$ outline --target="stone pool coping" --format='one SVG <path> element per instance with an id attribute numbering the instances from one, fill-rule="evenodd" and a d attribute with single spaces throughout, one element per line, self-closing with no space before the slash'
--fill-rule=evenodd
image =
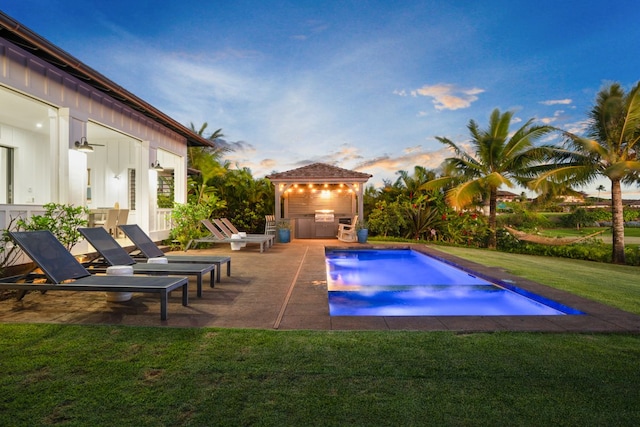
<path id="1" fill-rule="evenodd" d="M 169 319 L 161 322 L 157 316 L 159 301 L 151 296 L 136 294 L 131 301 L 124 303 L 110 303 L 98 293 L 48 292 L 44 294 L 31 292 L 21 301 L 10 300 L 0 301 L 0 323 L 48 323 L 183 327 L 250 328 L 284 330 L 400 330 L 478 332 L 513 331 L 606 333 L 640 333 L 640 317 L 609 306 L 509 274 L 498 268 L 484 266 L 438 251 L 436 247 L 421 244 L 399 245 L 389 244 L 371 245 L 345 244 L 333 239 L 311 240 L 295 239 L 287 244 L 278 243 L 262 254 L 252 245 L 235 252 L 227 244 L 219 244 L 207 249 L 191 250 L 187 254 L 227 255 L 232 258 L 231 276 L 222 275 L 222 280 L 213 288 L 205 287 L 202 299 L 195 296 L 195 283 L 190 284 L 189 307 L 181 307 L 179 294 L 172 296 L 169 305 Z M 583 311 L 586 315 L 548 316 L 433 316 L 381 317 L 329 316 L 324 255 L 326 247 L 347 248 L 408 247 L 443 259 L 475 272 L 484 277 L 512 281 L 517 286 L 576 309 Z"/>

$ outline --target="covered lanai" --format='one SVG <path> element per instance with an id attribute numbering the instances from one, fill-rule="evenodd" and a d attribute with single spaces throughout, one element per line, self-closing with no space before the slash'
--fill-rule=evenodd
<path id="1" fill-rule="evenodd" d="M 365 173 L 349 170 L 322 163 L 314 163 L 299 168 L 266 176 L 275 186 L 275 212 L 276 222 L 285 219 L 290 221 L 295 238 L 325 238 L 336 237 L 339 223 L 350 223 L 355 215 L 363 219 L 363 195 L 365 184 L 373 176 Z"/>

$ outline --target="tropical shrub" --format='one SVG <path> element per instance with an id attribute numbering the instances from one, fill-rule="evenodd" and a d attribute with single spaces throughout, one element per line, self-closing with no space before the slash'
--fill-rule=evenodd
<path id="1" fill-rule="evenodd" d="M 399 236 L 402 230 L 406 225 L 399 202 L 389 202 L 382 200 L 376 204 L 375 208 L 368 215 L 368 222 L 369 232 L 375 235 L 386 236 Z"/>
<path id="2" fill-rule="evenodd" d="M 172 212 L 172 229 L 170 233 L 170 238 L 179 243 L 180 247 L 184 249 L 189 242 L 193 239 L 200 238 L 206 234 L 202 229 L 200 221 L 211 217 L 212 212 L 216 209 L 217 203 L 211 203 L 211 198 L 208 202 L 195 203 L 191 202 L 184 204 L 175 203 Z"/>
<path id="3" fill-rule="evenodd" d="M 426 203 L 404 203 L 402 206 L 402 211 L 407 230 L 405 237 L 410 239 L 419 240 L 423 240 L 427 239 L 431 232 L 431 229 L 439 229 L 440 214 L 436 208 L 431 206 L 426 205 Z"/>
<path id="4" fill-rule="evenodd" d="M 624 211 L 624 221 L 627 222 L 632 222 L 638 220 L 640 220 L 640 210 L 629 209 Z"/>
<path id="5" fill-rule="evenodd" d="M 262 203 L 258 203 L 252 206 L 247 204 L 243 208 L 232 212 L 227 210 L 225 216 L 235 225 L 238 230 L 250 233 L 261 233 L 264 231 L 265 221 L 265 215 L 269 214 Z"/>
<path id="6" fill-rule="evenodd" d="M 516 228 L 521 229 L 552 228 L 554 224 L 545 215 L 527 210 L 519 210 L 521 211 L 511 214 L 501 215 L 497 217 L 497 223 L 498 227 L 503 227 L 506 225 Z"/>
<path id="7" fill-rule="evenodd" d="M 12 230 L 16 229 L 17 218 L 11 218 L 7 229 L 3 230 L 0 239 L 0 277 L 4 277 L 5 271 L 8 266 L 14 265 L 20 256 L 20 251 L 18 246 L 13 244 L 13 242 L 7 230 Z"/>
<path id="8" fill-rule="evenodd" d="M 498 250 L 504 252 L 543 256 L 559 257 L 592 261 L 610 263 L 612 258 L 611 248 L 611 244 L 606 244 L 597 238 L 589 238 L 578 243 L 563 245 L 545 245 L 519 240 L 509 233 L 504 229 L 500 229 L 498 233 Z M 640 266 L 640 245 L 628 245 L 625 247 L 626 261 L 626 265 Z"/>
<path id="9" fill-rule="evenodd" d="M 487 217 L 475 211 L 467 212 L 458 212 L 451 210 L 441 216 L 441 220 L 439 227 L 440 240 L 447 243 L 478 247 L 486 247 L 489 234 L 489 230 Z"/>
<path id="10" fill-rule="evenodd" d="M 611 212 L 603 209 L 589 209 L 579 208 L 569 214 L 561 217 L 561 224 L 565 227 L 574 227 L 578 228 L 588 226 L 592 226 L 597 223 L 602 222 L 611 221 Z"/>
<path id="11" fill-rule="evenodd" d="M 74 206 L 70 204 L 49 203 L 44 205 L 45 211 L 44 215 L 35 215 L 27 219 L 18 219 L 16 222 L 16 229 L 28 231 L 33 230 L 50 230 L 62 244 L 69 250 L 79 241 L 82 239 L 82 235 L 76 230 L 80 227 L 87 226 L 88 222 L 87 218 L 89 213 L 88 208 L 83 206 Z"/>

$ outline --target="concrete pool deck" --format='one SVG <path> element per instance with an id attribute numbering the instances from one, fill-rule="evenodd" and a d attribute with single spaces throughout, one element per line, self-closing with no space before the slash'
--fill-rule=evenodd
<path id="1" fill-rule="evenodd" d="M 103 293 L 95 292 L 30 292 L 20 301 L 9 299 L 0 302 L 0 323 L 42 323 L 190 327 L 251 328 L 282 330 L 407 330 L 475 332 L 508 331 L 573 332 L 607 332 L 640 333 L 640 316 L 636 315 L 508 274 L 498 268 L 486 267 L 445 254 L 430 246 L 414 245 L 419 250 L 458 264 L 483 276 L 514 281 L 515 285 L 587 313 L 575 316 L 467 316 L 401 317 L 369 317 L 329 316 L 324 255 L 325 247 L 365 247 L 369 245 L 346 244 L 332 240 L 294 240 L 288 244 L 277 244 L 262 254 L 256 246 L 249 246 L 239 251 L 231 251 L 229 245 L 218 244 L 209 249 L 191 250 L 187 253 L 231 256 L 231 276 L 227 276 L 223 265 L 222 279 L 214 288 L 204 287 L 202 299 L 196 297 L 194 280 L 190 285 L 189 307 L 182 306 L 179 291 L 170 297 L 168 321 L 161 321 L 159 317 L 159 299 L 153 295 L 135 294 L 131 301 L 123 303 L 108 303 Z"/>

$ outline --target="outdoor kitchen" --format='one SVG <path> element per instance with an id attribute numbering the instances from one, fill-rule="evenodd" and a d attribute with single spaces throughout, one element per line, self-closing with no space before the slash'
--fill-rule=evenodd
<path id="1" fill-rule="evenodd" d="M 268 177 L 275 186 L 276 206 L 275 215 L 278 220 L 286 220 L 290 223 L 293 237 L 297 239 L 319 239 L 336 238 L 339 224 L 350 224 L 354 216 L 362 212 L 362 201 L 364 185 L 371 175 L 348 170 L 325 164 L 316 163 L 311 165 L 285 172 L 274 174 Z"/>
<path id="2" fill-rule="evenodd" d="M 287 217 L 291 223 L 294 237 L 302 239 L 313 238 L 331 238 L 336 237 L 339 223 L 350 223 L 353 215 L 353 191 L 343 184 L 319 184 L 306 184 L 302 185 L 294 184 L 285 194 L 287 209 Z"/>

